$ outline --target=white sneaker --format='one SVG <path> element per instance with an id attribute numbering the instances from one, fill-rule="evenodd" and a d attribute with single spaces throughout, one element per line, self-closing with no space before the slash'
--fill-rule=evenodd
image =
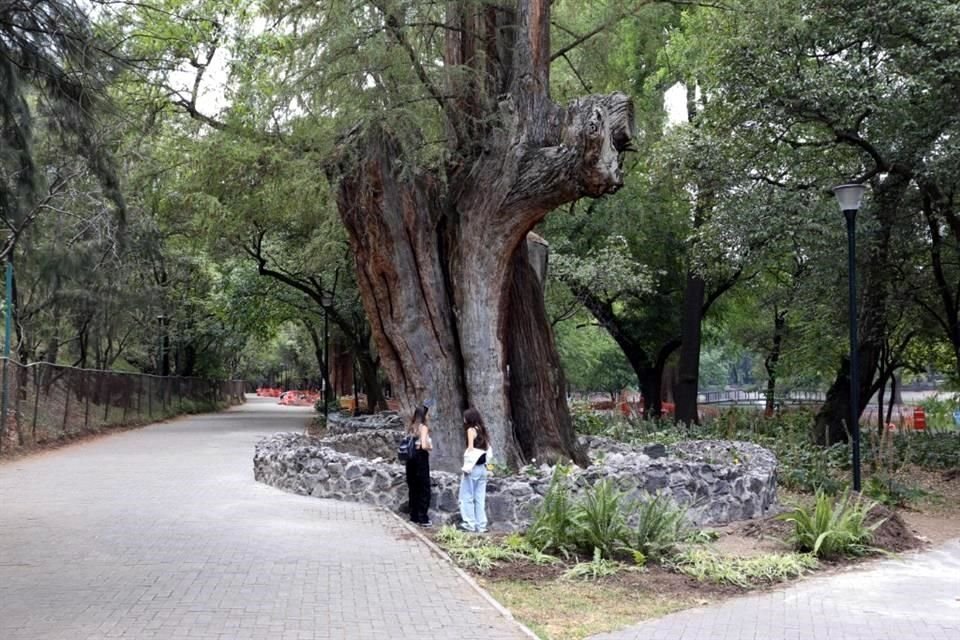
<path id="1" fill-rule="evenodd" d="M 462 522 L 458 524 L 458 528 L 462 530 L 467 532 L 474 533 L 476 532 L 475 529 L 466 524 Z"/>

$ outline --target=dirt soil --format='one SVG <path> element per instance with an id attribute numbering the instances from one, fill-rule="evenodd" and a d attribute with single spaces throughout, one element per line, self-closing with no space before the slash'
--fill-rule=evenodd
<path id="1" fill-rule="evenodd" d="M 709 599 L 741 594 L 747 591 L 735 586 L 701 582 L 688 576 L 672 572 L 655 565 L 651 565 L 640 570 L 625 570 L 592 582 L 593 584 L 622 587 L 640 593 L 655 593 L 666 597 L 688 598 L 692 595 Z M 499 564 L 483 575 L 484 580 L 489 582 L 506 581 L 519 581 L 542 582 L 559 580 L 568 566 L 561 564 L 539 566 L 524 562 Z"/>
<path id="2" fill-rule="evenodd" d="M 876 505 L 867 516 L 867 524 L 872 525 L 882 520 L 882 524 L 874 531 L 872 544 L 876 547 L 887 551 L 896 553 L 921 548 L 925 543 L 904 521 L 900 514 L 882 505 Z"/>
<path id="3" fill-rule="evenodd" d="M 786 541 L 792 532 L 792 524 L 774 517 L 748 521 L 731 525 L 719 531 L 721 536 L 716 543 L 717 548 L 725 554 L 747 556 L 776 552 L 786 552 L 791 550 Z M 900 513 L 881 505 L 876 505 L 867 517 L 867 524 L 873 524 L 883 519 L 883 523 L 874 532 L 873 545 L 883 550 L 896 553 L 921 548 L 926 541 L 906 523 Z"/>
<path id="4" fill-rule="evenodd" d="M 899 513 L 906 524 L 924 540 L 935 546 L 960 537 L 960 469 L 942 470 L 926 470 L 914 467 L 904 471 L 908 481 L 928 493 L 925 497 L 906 509 L 900 509 Z"/>

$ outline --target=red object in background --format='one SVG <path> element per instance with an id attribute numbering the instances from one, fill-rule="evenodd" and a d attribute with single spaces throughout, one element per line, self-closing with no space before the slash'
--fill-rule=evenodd
<path id="1" fill-rule="evenodd" d="M 297 390 L 295 391 L 289 391 L 285 392 L 280 395 L 279 404 L 287 406 L 313 406 L 319 398 L 319 394 L 314 392 L 302 391 Z"/>
<path id="2" fill-rule="evenodd" d="M 925 430 L 926 426 L 925 417 L 925 412 L 922 407 L 918 407 L 914 409 L 914 418 L 913 423 L 914 429 L 919 430 Z"/>

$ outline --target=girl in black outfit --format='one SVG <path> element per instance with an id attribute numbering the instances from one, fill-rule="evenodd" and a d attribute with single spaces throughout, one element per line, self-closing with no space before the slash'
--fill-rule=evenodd
<path id="1" fill-rule="evenodd" d="M 428 512 L 430 504 L 430 476 L 429 453 L 432 449 L 432 445 L 427 422 L 427 406 L 420 406 L 415 411 L 407 429 L 408 434 L 417 437 L 417 447 L 415 455 L 406 462 L 406 476 L 409 493 L 410 517 L 411 521 L 424 527 L 433 526 L 428 517 Z"/>

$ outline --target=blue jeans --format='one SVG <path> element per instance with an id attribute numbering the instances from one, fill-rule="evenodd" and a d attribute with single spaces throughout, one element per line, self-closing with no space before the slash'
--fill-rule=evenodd
<path id="1" fill-rule="evenodd" d="M 478 465 L 468 474 L 462 474 L 459 495 L 460 512 L 465 528 L 475 531 L 485 531 L 487 527 L 487 519 L 485 509 L 485 498 L 488 473 L 485 465 Z"/>

